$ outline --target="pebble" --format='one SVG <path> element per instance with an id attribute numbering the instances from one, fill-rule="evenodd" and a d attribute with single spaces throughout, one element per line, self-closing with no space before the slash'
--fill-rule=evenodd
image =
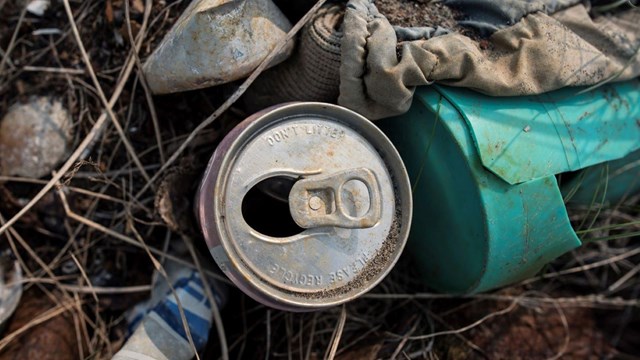
<path id="1" fill-rule="evenodd" d="M 68 156 L 72 133 L 72 123 L 68 112 L 59 101 L 46 97 L 33 97 L 27 104 L 16 104 L 10 107 L 7 113 L 0 122 L 0 175 L 11 176 L 19 176 L 31 178 L 38 178 L 50 175 L 57 165 Z"/>

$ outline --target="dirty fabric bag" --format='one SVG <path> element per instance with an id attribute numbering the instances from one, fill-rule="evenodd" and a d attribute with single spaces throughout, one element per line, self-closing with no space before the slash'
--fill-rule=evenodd
<path id="1" fill-rule="evenodd" d="M 449 7 L 458 9 L 466 15 L 464 20 L 459 21 L 460 25 L 471 27 L 484 36 L 489 36 L 496 31 L 512 25 L 518 22 L 527 15 L 537 12 L 543 12 L 547 14 L 552 14 L 560 10 L 581 2 L 581 0 L 502 0 L 498 1 L 492 0 L 443 0 L 443 3 Z"/>
<path id="2" fill-rule="evenodd" d="M 294 53 L 290 58 L 281 64 L 263 73 L 249 89 L 244 97 L 244 102 L 249 112 L 254 112 L 269 106 L 288 101 L 313 101 L 336 102 L 339 92 L 339 85 L 341 53 L 342 30 L 341 26 L 344 12 L 344 4 L 330 4 L 322 7 L 303 29 Z"/>
<path id="3" fill-rule="evenodd" d="M 568 86 L 592 85 L 610 79 L 627 80 L 640 75 L 640 58 L 637 50 L 640 45 L 640 9 L 636 8 L 610 15 L 603 15 L 592 19 L 584 5 L 572 6 L 550 15 L 540 11 L 526 15 L 517 24 L 497 30 L 488 39 L 489 43 L 484 50 L 475 40 L 458 33 L 451 33 L 425 40 L 401 41 L 388 21 L 376 8 L 371 0 L 350 0 L 347 5 L 343 26 L 342 59 L 340 70 L 340 89 L 339 104 L 352 109 L 374 120 L 405 113 L 411 104 L 415 87 L 435 82 L 469 88 L 494 96 L 516 96 L 542 93 Z"/>

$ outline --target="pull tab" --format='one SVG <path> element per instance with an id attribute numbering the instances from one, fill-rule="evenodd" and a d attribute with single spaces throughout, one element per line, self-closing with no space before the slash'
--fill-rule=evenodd
<path id="1" fill-rule="evenodd" d="M 366 168 L 355 168 L 325 176 L 315 176 L 297 181 L 293 186 L 289 195 L 289 207 L 293 219 L 301 228 L 309 228 L 325 226 L 334 226 L 344 228 L 370 228 L 377 224 L 381 217 L 382 201 L 377 177 L 372 171 Z M 350 216 L 344 206 L 342 195 L 342 187 L 351 180 L 358 180 L 365 184 L 369 195 L 369 209 L 365 214 L 359 217 Z"/>

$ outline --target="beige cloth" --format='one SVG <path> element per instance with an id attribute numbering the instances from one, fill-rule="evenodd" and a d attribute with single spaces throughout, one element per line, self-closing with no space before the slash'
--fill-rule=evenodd
<path id="1" fill-rule="evenodd" d="M 631 79 L 640 75 L 640 57 L 637 52 L 640 45 L 640 8 L 622 11 L 614 15 L 604 15 L 592 19 L 584 5 L 577 5 L 550 15 L 539 12 L 528 15 L 515 25 L 495 32 L 488 40 L 487 49 L 481 49 L 478 42 L 458 33 L 454 33 L 429 39 L 398 43 L 394 30 L 385 17 L 379 13 L 370 0 L 350 0 L 344 17 L 339 104 L 352 109 L 373 120 L 405 113 L 410 107 L 415 87 L 436 82 L 456 86 L 467 87 L 493 96 L 511 96 L 537 94 L 568 86 L 593 85 L 611 78 L 618 81 Z"/>

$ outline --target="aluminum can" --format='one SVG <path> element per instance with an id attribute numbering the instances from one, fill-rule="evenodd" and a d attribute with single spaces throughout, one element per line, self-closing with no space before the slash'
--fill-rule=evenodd
<path id="1" fill-rule="evenodd" d="M 293 311 L 310 311 L 337 305 L 353 299 L 373 288 L 388 274 L 398 259 L 405 245 L 410 226 L 412 210 L 411 192 L 406 170 L 397 151 L 383 133 L 372 123 L 355 112 L 335 105 L 322 103 L 288 103 L 263 110 L 240 123 L 220 142 L 209 163 L 197 195 L 198 219 L 211 254 L 222 271 L 244 292 L 259 302 L 277 309 Z"/>

